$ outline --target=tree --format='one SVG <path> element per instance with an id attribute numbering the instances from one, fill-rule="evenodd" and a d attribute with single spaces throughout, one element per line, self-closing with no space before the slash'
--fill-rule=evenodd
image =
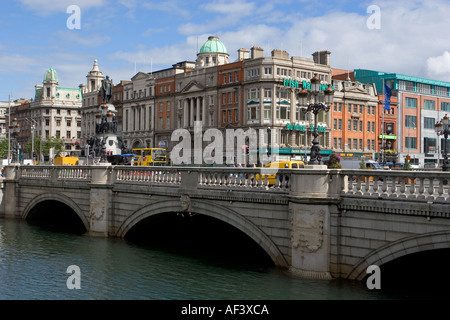
<path id="1" fill-rule="evenodd" d="M 340 156 L 334 153 L 332 155 L 331 153 L 328 163 L 328 168 L 331 169 L 342 169 L 342 166 L 340 162 Z"/>
<path id="2" fill-rule="evenodd" d="M 35 136 L 34 139 L 34 151 L 36 155 L 39 155 L 40 151 L 40 147 L 41 141 L 39 137 Z M 32 156 L 33 148 L 32 142 L 32 138 L 30 138 L 26 144 L 25 147 L 24 151 L 30 155 L 31 156 Z"/>
<path id="3" fill-rule="evenodd" d="M 8 155 L 8 139 L 2 139 L 0 142 L 0 157 L 7 159 Z"/>
<path id="4" fill-rule="evenodd" d="M 48 156 L 51 148 L 55 148 L 55 151 L 54 156 L 56 157 L 60 156 L 60 153 L 64 151 L 64 142 L 61 138 L 55 137 L 47 137 L 47 139 L 46 140 L 42 142 L 42 151 L 44 155 Z"/>

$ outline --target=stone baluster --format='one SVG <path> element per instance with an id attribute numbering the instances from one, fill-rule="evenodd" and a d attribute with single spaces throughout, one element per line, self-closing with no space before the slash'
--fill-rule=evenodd
<path id="1" fill-rule="evenodd" d="M 427 199 L 433 200 L 435 199 L 434 182 L 435 179 L 432 177 L 430 178 L 429 178 L 428 195 Z"/>
<path id="2" fill-rule="evenodd" d="M 424 181 L 425 179 L 422 177 L 419 178 L 419 183 L 418 194 L 416 198 L 419 199 L 425 199 L 424 190 L 425 192 Z"/>

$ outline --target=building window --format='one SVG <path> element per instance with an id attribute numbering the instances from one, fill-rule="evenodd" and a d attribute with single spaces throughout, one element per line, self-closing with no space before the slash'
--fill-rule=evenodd
<path id="1" fill-rule="evenodd" d="M 272 98 L 272 90 L 269 88 L 265 88 L 264 91 L 264 98 L 268 98 L 268 99 Z"/>
<path id="2" fill-rule="evenodd" d="M 359 131 L 362 132 L 363 130 L 363 122 L 361 119 L 359 122 Z"/>
<path id="3" fill-rule="evenodd" d="M 415 98 L 410 98 L 409 97 L 405 98 L 406 109 L 407 108 L 417 108 L 417 99 Z"/>
<path id="4" fill-rule="evenodd" d="M 449 111 L 450 113 L 450 102 L 441 102 L 441 111 Z"/>
<path id="5" fill-rule="evenodd" d="M 333 148 L 336 149 L 337 149 L 337 138 L 333 138 Z"/>
<path id="6" fill-rule="evenodd" d="M 425 137 L 424 140 L 424 153 L 436 153 L 436 138 L 429 138 Z"/>
<path id="7" fill-rule="evenodd" d="M 248 120 L 258 120 L 259 118 L 259 110 L 258 105 L 248 105 L 247 109 L 248 113 Z"/>
<path id="8" fill-rule="evenodd" d="M 56 130 L 56 138 L 58 138 L 59 140 L 60 136 L 60 130 Z"/>
<path id="9" fill-rule="evenodd" d="M 338 148 L 341 149 L 342 149 L 342 138 L 338 138 Z"/>
<path id="10" fill-rule="evenodd" d="M 348 120 L 348 129 L 347 127 L 348 131 L 351 131 L 351 120 Z"/>
<path id="11" fill-rule="evenodd" d="M 410 116 L 406 115 L 405 118 L 405 127 L 408 128 L 416 128 L 416 116 Z"/>
<path id="12" fill-rule="evenodd" d="M 272 108 L 270 104 L 265 104 L 264 107 L 264 119 L 269 120 L 272 118 Z M 237 116 L 237 113 L 236 114 Z"/>
<path id="13" fill-rule="evenodd" d="M 59 120 L 56 120 L 56 126 L 61 126 L 61 120 L 57 119 Z"/>
<path id="14" fill-rule="evenodd" d="M 363 143 L 363 139 L 359 139 L 359 149 L 362 150 L 364 149 Z"/>
<path id="15" fill-rule="evenodd" d="M 341 131 L 342 131 L 342 119 L 338 119 L 338 130 Z"/>
<path id="16" fill-rule="evenodd" d="M 353 120 L 353 131 L 358 131 L 358 120 Z"/>
<path id="17" fill-rule="evenodd" d="M 429 110 L 435 110 L 435 101 L 433 100 L 424 100 L 424 109 Z"/>
<path id="18" fill-rule="evenodd" d="M 355 138 L 354 140 L 353 138 L 353 149 L 356 150 L 358 149 L 358 144 L 357 146 L 358 141 L 359 140 Z"/>
<path id="19" fill-rule="evenodd" d="M 333 129 L 336 130 L 337 130 L 337 119 L 333 119 Z"/>
<path id="20" fill-rule="evenodd" d="M 67 126 L 70 127 L 71 125 L 71 121 L 69 118 L 67 121 Z"/>
<path id="21" fill-rule="evenodd" d="M 259 98 L 259 91 L 255 88 L 251 88 L 248 92 L 248 100 L 260 99 Z"/>
<path id="22" fill-rule="evenodd" d="M 444 96 L 448 96 L 448 88 L 439 86 L 435 86 L 434 89 L 434 93 L 435 95 Z"/>
<path id="23" fill-rule="evenodd" d="M 399 90 L 411 91 L 414 92 L 415 90 L 414 82 L 408 81 L 399 80 Z"/>
<path id="24" fill-rule="evenodd" d="M 264 69 L 264 73 L 267 75 L 271 75 L 272 73 L 272 68 L 270 67 L 265 67 Z"/>
<path id="25" fill-rule="evenodd" d="M 417 149 L 417 138 L 415 137 L 405 137 L 405 143 L 406 149 Z"/>
<path id="26" fill-rule="evenodd" d="M 434 131 L 435 127 L 435 118 L 424 117 L 424 129 L 433 129 Z"/>
<path id="27" fill-rule="evenodd" d="M 66 138 L 69 139 L 71 138 L 71 131 L 67 131 L 66 134 Z"/>
<path id="28" fill-rule="evenodd" d="M 419 83 L 417 85 L 417 91 L 420 93 L 431 94 L 431 85 L 427 84 Z"/>
<path id="29" fill-rule="evenodd" d="M 290 105 L 282 104 L 277 104 L 277 118 L 280 119 L 289 120 L 290 118 Z"/>

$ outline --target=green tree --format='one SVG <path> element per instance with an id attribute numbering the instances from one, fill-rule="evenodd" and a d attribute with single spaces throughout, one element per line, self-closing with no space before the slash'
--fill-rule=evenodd
<path id="1" fill-rule="evenodd" d="M 47 156 L 49 155 L 49 151 L 51 148 L 55 148 L 55 151 L 54 156 L 57 157 L 64 151 L 64 142 L 61 138 L 55 137 L 47 137 L 47 139 L 46 140 L 42 142 L 42 151 L 43 155 Z"/>
<path id="2" fill-rule="evenodd" d="M 8 139 L 2 139 L 0 142 L 0 157 L 4 159 L 7 159 L 8 149 Z"/>
<path id="3" fill-rule="evenodd" d="M 39 137 L 35 136 L 34 139 L 34 150 L 36 155 L 39 156 L 40 152 L 40 147 L 41 141 Z M 32 142 L 32 138 L 30 138 L 27 143 L 26 143 L 24 152 L 28 153 L 31 157 L 32 156 L 33 146 Z"/>

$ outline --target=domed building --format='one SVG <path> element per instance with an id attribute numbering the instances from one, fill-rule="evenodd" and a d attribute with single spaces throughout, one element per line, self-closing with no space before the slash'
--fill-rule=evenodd
<path id="1" fill-rule="evenodd" d="M 219 39 L 217 36 L 210 36 L 206 42 L 202 46 L 198 54 L 197 53 L 196 67 L 208 67 L 221 65 L 229 63 L 229 55 L 225 46 Z"/>
<path id="2" fill-rule="evenodd" d="M 45 140 L 49 137 L 58 137 L 63 139 L 65 147 L 61 155 L 66 156 L 70 155 L 77 156 L 81 153 L 76 143 L 81 136 L 81 114 L 80 110 L 82 103 L 82 92 L 80 88 L 64 88 L 59 86 L 59 80 L 58 75 L 55 69 L 49 68 L 45 72 L 42 84 L 35 85 L 35 99 L 30 103 L 29 116 L 34 120 L 35 128 L 37 135 L 41 140 Z M 43 154 L 37 158 L 43 160 Z M 27 122 L 23 121 L 25 126 Z M 17 119 L 20 120 L 18 115 Z"/>

